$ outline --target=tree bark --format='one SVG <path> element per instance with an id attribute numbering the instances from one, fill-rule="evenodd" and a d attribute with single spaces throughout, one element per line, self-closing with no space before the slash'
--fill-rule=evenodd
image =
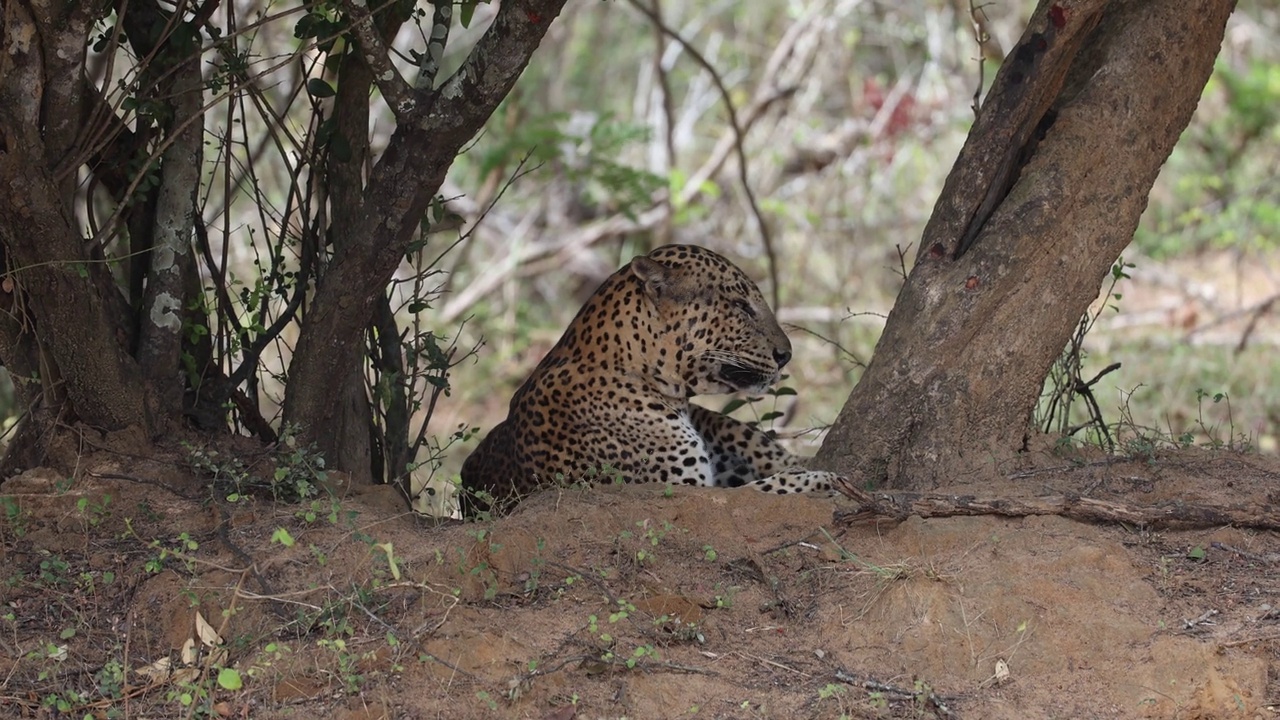
<path id="1" fill-rule="evenodd" d="M 74 185 L 74 173 L 68 175 L 84 103 L 81 65 L 91 20 L 88 6 L 78 3 L 6 3 L 3 15 L 3 54 L 0 58 L 0 207 L 0 240 L 5 246 L 6 275 L 13 302 L 26 310 L 18 316 L 35 322 L 12 329 L 5 346 L 32 348 L 20 335 L 29 332 L 38 338 L 42 404 L 60 408 L 62 397 L 69 401 L 75 417 L 93 426 L 112 429 L 145 424 L 144 395 L 136 364 L 125 352 L 117 338 L 128 336 L 108 313 L 99 289 L 112 287 L 107 267 L 91 261 L 70 214 L 68 177 Z"/>
<path id="2" fill-rule="evenodd" d="M 374 307 L 419 229 L 419 222 L 458 152 L 474 136 L 511 89 L 566 0 L 504 0 L 493 23 L 460 69 L 437 89 L 414 90 L 394 72 L 373 26 L 361 21 L 356 3 L 343 4 L 357 18 L 352 28 L 359 41 L 361 57 L 368 63 L 381 93 L 397 116 L 397 126 L 386 150 L 373 169 L 359 205 L 352 212 L 350 236 L 335 244 L 335 259 L 317 285 L 316 299 L 305 317 L 293 357 L 284 408 L 284 422 L 298 424 L 303 438 L 314 443 L 329 459 L 351 457 L 343 446 L 357 430 L 348 426 L 335 433 L 329 421 L 350 416 L 344 405 L 351 397 L 333 385 L 336 378 L 351 383 L 349 368 L 358 359 L 363 330 L 371 319 Z M 362 467 L 338 465 L 345 470 L 368 473 L 367 463 Z"/>
<path id="3" fill-rule="evenodd" d="M 361 243 L 360 212 L 365 191 L 363 177 L 370 155 L 369 137 L 370 95 L 374 87 L 374 78 L 369 66 L 354 53 L 345 57 L 337 75 L 337 89 L 332 106 L 333 138 L 330 142 L 323 181 L 329 198 L 330 216 L 328 235 L 336 254 L 342 254 Z M 375 480 L 371 462 L 372 444 L 371 440 L 372 412 L 365 388 L 363 355 L 357 342 L 337 365 L 329 390 L 336 395 L 335 412 L 326 419 L 325 433 L 333 436 L 333 446 L 323 449 L 330 463 L 347 471 L 353 483 L 370 484 Z M 389 11 L 378 18 L 375 25 L 382 42 L 393 38 L 403 22 L 403 18 Z M 363 337 L 362 327 L 355 334 Z"/>
<path id="4" fill-rule="evenodd" d="M 871 485 L 918 489 L 937 487 L 942 480 L 989 469 L 1023 449 L 1042 380 L 1097 292 L 1103 277 L 1132 238 L 1154 180 L 1192 114 L 1213 66 L 1233 0 L 1044 0 L 998 74 L 990 94 L 951 173 L 924 234 L 914 266 L 889 317 L 870 366 L 847 400 L 814 465 L 860 478 Z"/>
<path id="5" fill-rule="evenodd" d="M 85 281 L 83 273 L 94 272 L 74 226 L 60 202 L 56 184 L 43 162 L 42 143 L 33 128 L 15 119 L 7 109 L 0 106 L 0 187 L 7 189 L 0 207 L 0 241 L 5 243 L 10 266 L 6 269 L 39 327 L 58 328 L 59 332 L 42 336 L 42 349 L 53 361 L 77 416 L 90 425 L 110 429 L 144 424 L 143 393 L 135 362 L 125 355 L 114 334 L 115 320 L 108 317 L 94 284 Z"/>
<path id="6" fill-rule="evenodd" d="M 197 216 L 196 195 L 203 167 L 204 117 L 203 81 L 200 70 L 198 44 L 183 58 L 179 44 L 166 41 L 155 70 L 148 68 L 148 75 L 163 73 L 155 94 L 167 104 L 169 115 L 163 142 L 169 144 L 161 156 L 161 178 L 153 217 L 147 219 L 151 224 L 146 286 L 142 301 L 137 356 L 149 393 L 149 409 L 154 425 L 152 430 L 158 432 L 181 413 L 185 381 L 181 360 L 183 341 L 183 318 L 188 302 L 189 279 L 197 273 L 191 245 Z M 169 19 L 155 7 L 145 6 L 154 25 Z"/>

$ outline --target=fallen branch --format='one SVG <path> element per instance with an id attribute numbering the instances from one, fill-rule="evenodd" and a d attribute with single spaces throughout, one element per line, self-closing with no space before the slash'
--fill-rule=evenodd
<path id="1" fill-rule="evenodd" d="M 863 688 L 869 692 L 878 693 L 892 700 L 920 703 L 920 710 L 927 707 L 933 709 L 939 717 L 948 718 L 958 717 L 950 708 L 946 699 L 934 693 L 927 685 L 919 684 L 913 688 L 900 687 L 876 680 L 872 678 L 859 676 L 842 669 L 837 669 L 834 674 L 835 679 L 852 686 Z"/>
<path id="2" fill-rule="evenodd" d="M 952 495 L 940 493 L 894 492 L 868 492 L 846 481 L 837 483 L 837 490 L 861 504 L 857 512 L 836 511 L 834 521 L 839 524 L 849 524 L 875 516 L 903 520 L 910 516 L 937 517 L 990 515 L 1013 517 L 1057 515 L 1085 522 L 1132 524 L 1157 529 L 1232 526 L 1275 530 L 1280 529 L 1280 510 L 1261 503 L 1245 503 L 1217 506 L 1171 501 L 1148 506 L 1134 506 L 1119 502 L 1095 499 L 1071 494 L 1024 498 L 982 498 L 970 495 Z"/>

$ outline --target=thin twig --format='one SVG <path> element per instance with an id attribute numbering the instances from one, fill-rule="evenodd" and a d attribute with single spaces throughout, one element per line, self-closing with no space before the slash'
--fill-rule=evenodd
<path id="1" fill-rule="evenodd" d="M 707 72 L 719 92 L 734 134 L 734 149 L 737 156 L 739 181 L 761 236 L 762 243 L 766 254 L 771 285 L 771 300 L 774 307 L 780 307 L 780 286 L 778 262 L 769 229 L 749 181 L 747 160 L 744 145 L 744 132 L 731 96 L 722 78 L 711 63 L 691 44 L 676 31 L 665 24 L 662 19 L 637 0 L 628 0 L 632 7 L 650 19 L 652 23 L 684 48 L 691 58 Z"/>

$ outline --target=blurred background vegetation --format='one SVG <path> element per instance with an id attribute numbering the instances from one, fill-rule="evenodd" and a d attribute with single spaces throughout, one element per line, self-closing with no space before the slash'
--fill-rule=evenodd
<path id="1" fill-rule="evenodd" d="M 869 358 L 947 173 L 974 117 L 973 106 L 1035 6 L 1028 1 L 986 1 L 975 11 L 967 0 L 787 0 L 769 3 L 576 0 L 565 8 L 515 90 L 451 170 L 422 242 L 406 260 L 391 294 L 404 321 L 413 315 L 413 341 L 425 387 L 449 391 L 417 407 L 435 451 L 421 457 L 440 478 L 454 474 L 476 437 L 461 428 L 489 429 L 505 416 L 508 398 L 598 284 L 631 257 L 668 242 L 700 243 L 728 255 L 758 280 L 796 344 L 787 384 L 799 392 L 741 407 L 742 415 L 781 413 L 772 423 L 805 444 L 821 441 L 816 429 L 832 421 Z M 1132 434 L 1142 427 L 1196 444 L 1239 443 L 1276 453 L 1280 425 L 1280 205 L 1280 41 L 1280 0 L 1241 0 L 1199 110 L 1152 192 L 1150 206 L 1113 285 L 1104 285 L 1081 348 L 1078 376 L 1088 381 L 1114 362 L 1122 365 L 1091 387 L 1105 421 Z M 290 159 L 321 147 L 341 153 L 311 112 L 332 100 L 316 39 L 341 35 L 330 3 L 282 7 L 260 2 L 257 22 L 237 29 L 243 62 L 258 73 L 253 111 L 224 123 L 214 111 L 204 118 L 210 146 L 202 204 L 213 252 L 229 258 L 236 298 L 246 317 L 266 326 L 285 304 L 300 214 L 287 197 L 302 181 Z M 278 422 L 281 383 L 296 333 L 284 332 L 254 382 L 265 416 Z M 493 18 L 493 5 L 478 4 L 466 27 L 454 25 L 440 77 L 454 71 Z M 395 127 L 379 97 L 371 129 L 375 157 Z M 423 24 L 409 23 L 395 41 L 409 69 L 412 49 L 424 47 Z M 1061 426 L 1083 424 L 1088 409 L 1079 404 Z M 220 78 L 212 60 L 206 79 L 214 93 Z M 251 1 L 235 11 L 249 18 Z M 720 408 L 727 398 L 702 400 Z"/>

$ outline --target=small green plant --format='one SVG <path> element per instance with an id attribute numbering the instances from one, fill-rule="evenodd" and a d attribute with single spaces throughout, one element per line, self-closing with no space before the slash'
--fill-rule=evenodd
<path id="1" fill-rule="evenodd" d="M 621 470 L 607 463 L 597 467 L 589 467 L 584 471 L 582 480 L 588 485 L 620 485 L 625 484 L 625 479 Z M 562 474 L 557 474 L 557 480 L 558 484 L 565 484 L 565 479 Z"/>
<path id="2" fill-rule="evenodd" d="M 498 575 L 496 570 L 490 566 L 487 562 L 483 561 L 464 569 L 464 573 L 478 579 L 484 589 L 482 598 L 486 601 L 491 601 L 496 599 L 499 587 Z"/>
<path id="3" fill-rule="evenodd" d="M 1196 422 L 1202 434 L 1207 438 L 1206 446 L 1215 450 L 1224 448 L 1241 452 L 1250 452 L 1252 448 L 1252 442 L 1242 434 L 1238 436 L 1234 424 L 1234 418 L 1228 393 L 1220 392 L 1211 394 L 1201 388 L 1197 388 L 1196 392 L 1197 408 L 1197 418 Z M 1227 437 L 1225 441 L 1221 438 L 1219 426 L 1207 424 L 1204 417 L 1204 403 L 1206 399 L 1211 399 L 1214 405 L 1222 404 L 1226 407 Z M 1182 437 L 1186 439 L 1190 433 L 1184 433 Z"/>
<path id="4" fill-rule="evenodd" d="M 540 537 L 536 541 L 536 545 L 538 552 L 530 561 L 531 567 L 527 574 L 524 584 L 524 591 L 526 594 L 533 593 L 538 590 L 539 584 L 546 561 L 543 555 L 546 548 L 546 543 L 545 539 Z M 566 584 L 572 584 L 572 576 L 566 579 Z"/>
<path id="5" fill-rule="evenodd" d="M 729 609 L 733 607 L 735 598 L 740 589 L 738 586 L 732 586 L 726 587 L 718 583 L 715 588 L 716 593 L 714 597 L 716 609 Z"/>
<path id="6" fill-rule="evenodd" d="M 1061 437 L 1072 437 L 1082 430 L 1089 430 L 1088 442 L 1111 450 L 1115 450 L 1115 442 L 1093 392 L 1094 386 L 1106 375 L 1120 368 L 1120 363 L 1111 363 L 1086 381 L 1083 376 L 1084 364 L 1088 354 L 1084 347 L 1085 339 L 1106 311 L 1119 312 L 1119 303 L 1124 296 L 1116 290 L 1121 281 L 1131 278 L 1129 272 L 1135 265 L 1121 257 L 1112 266 L 1108 286 L 1104 293 L 1105 300 L 1096 312 L 1086 312 L 1080 319 L 1076 331 L 1052 366 L 1043 384 L 1040 401 L 1034 415 L 1035 424 L 1046 434 L 1055 434 Z M 1081 420 L 1075 410 L 1083 402 L 1085 417 Z"/>
<path id="7" fill-rule="evenodd" d="M 77 500 L 77 510 L 86 523 L 88 527 L 96 527 L 109 515 L 108 508 L 112 500 L 111 495 L 103 495 L 99 501 L 94 501 L 87 497 L 82 497 Z"/>
<path id="8" fill-rule="evenodd" d="M 498 704 L 494 698 L 486 691 L 481 690 L 476 692 L 476 698 L 482 702 L 491 712 L 496 712 L 498 709 Z"/>
<path id="9" fill-rule="evenodd" d="M 1236 430 L 1229 396 L 1226 392 L 1211 393 L 1201 388 L 1196 388 L 1195 395 L 1197 408 L 1194 426 L 1177 431 L 1171 425 L 1166 429 L 1143 427 L 1133 420 L 1129 399 L 1138 388 L 1124 395 L 1120 409 L 1120 420 L 1115 426 L 1116 435 L 1120 442 L 1120 449 L 1126 456 L 1154 463 L 1160 450 L 1175 448 L 1187 449 L 1198 445 L 1213 450 L 1229 450 L 1239 452 L 1250 452 L 1254 449 L 1251 439 Z M 1206 401 L 1226 408 L 1226 431 L 1224 440 L 1222 426 L 1205 418 Z"/>
<path id="10" fill-rule="evenodd" d="M 17 499 L 11 496 L 0 496 L 0 511 L 3 515 L 4 522 L 0 527 L 7 527 L 11 529 L 16 537 L 23 537 L 27 531 L 25 516 Z"/>
<path id="11" fill-rule="evenodd" d="M 196 563 L 195 553 L 199 548 L 199 543 L 191 537 L 189 533 L 185 532 L 179 534 L 173 543 L 167 545 L 159 540 L 142 541 L 159 553 L 144 562 L 144 570 L 151 575 L 163 571 L 166 561 L 172 558 L 181 560 L 189 572 L 194 572 Z M 142 540 L 133 529 L 131 520 L 126 519 L 126 535 Z"/>
<path id="12" fill-rule="evenodd" d="M 104 585 L 109 585 L 115 581 L 115 573 L 111 571 L 84 571 L 79 574 L 77 585 L 87 594 L 92 595 L 98 591 L 98 585 L 99 581 Z"/>
<path id="13" fill-rule="evenodd" d="M 40 570 L 39 575 L 40 579 L 49 586 L 55 587 L 70 584 L 71 580 L 68 572 L 70 564 L 57 555 L 51 555 L 40 562 L 39 566 Z"/>
<path id="14" fill-rule="evenodd" d="M 634 555 L 636 562 L 642 565 L 653 561 L 655 557 L 655 550 L 669 533 L 676 527 L 668 521 L 664 520 L 660 525 L 649 519 L 635 522 L 639 535 L 630 531 L 622 531 L 618 537 L 618 542 L 629 542 L 633 540 L 638 540 L 639 547 L 635 550 Z"/>
<path id="15" fill-rule="evenodd" d="M 208 477 L 212 485 L 222 498 L 232 502 L 239 502 L 252 495 L 264 495 L 273 502 L 300 502 L 318 498 L 328 479 L 324 457 L 311 445 L 300 445 L 298 438 L 298 428 L 287 424 L 282 430 L 274 454 L 274 466 L 269 477 L 262 478 L 250 472 L 242 460 L 234 455 L 224 455 L 216 449 L 184 444 L 193 470 Z M 336 523 L 338 511 L 313 501 L 309 508 L 301 512 L 309 523 L 322 516 L 328 516 Z"/>
<path id="16" fill-rule="evenodd" d="M 842 684 L 836 683 L 828 683 L 818 690 L 818 698 L 820 702 L 827 701 L 834 702 L 839 709 L 839 717 L 843 718 L 848 717 L 847 713 L 846 696 L 848 693 L 848 688 Z"/>
<path id="17" fill-rule="evenodd" d="M 754 415 L 752 419 L 746 421 L 749 426 L 763 430 L 771 437 L 775 437 L 776 433 L 772 426 L 775 421 L 784 417 L 785 413 L 780 407 L 780 398 L 797 395 L 796 390 L 785 383 L 789 379 L 789 375 L 783 375 L 778 384 L 759 395 L 732 398 L 721 410 L 722 413 L 728 415 L 743 407 L 749 407 Z M 771 401 L 768 405 L 768 409 L 761 412 L 760 408 L 765 404 L 767 399 Z"/>
<path id="18" fill-rule="evenodd" d="M 628 618 L 632 613 L 636 612 L 635 606 L 622 598 L 617 601 L 618 608 L 615 612 L 611 613 L 608 620 L 610 624 L 615 624 Z"/>
<path id="19" fill-rule="evenodd" d="M 364 675 L 359 670 L 359 658 L 357 654 L 349 650 L 346 641 L 341 637 L 334 638 L 322 638 L 317 641 L 318 646 L 329 650 L 333 653 L 337 661 L 337 673 L 346 693 L 350 695 L 358 694 L 366 679 Z M 334 627 L 339 633 L 350 634 L 351 630 L 345 623 L 337 623 Z"/>

